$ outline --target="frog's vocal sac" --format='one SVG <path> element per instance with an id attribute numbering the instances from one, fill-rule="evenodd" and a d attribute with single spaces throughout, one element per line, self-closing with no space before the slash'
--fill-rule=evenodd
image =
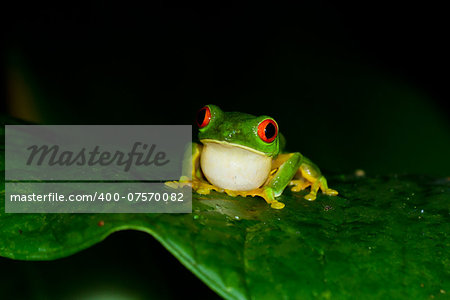
<path id="1" fill-rule="evenodd" d="M 326 178 L 322 174 L 319 168 L 310 160 L 298 152 L 288 153 L 283 151 L 284 139 L 275 120 L 267 115 L 257 116 L 239 112 L 224 112 L 216 105 L 206 105 L 197 113 L 198 137 L 200 144 L 194 142 L 188 151 L 192 151 L 192 161 L 184 162 L 183 175 L 178 182 L 168 182 L 167 185 L 174 187 L 189 185 L 199 194 L 209 194 L 211 190 L 226 193 L 231 196 L 261 196 L 272 208 L 280 209 L 286 205 L 277 199 L 288 185 L 292 191 L 297 192 L 310 187 L 310 192 L 304 198 L 311 201 L 315 200 L 319 188 L 325 195 L 336 196 L 338 192 L 328 187 Z"/>

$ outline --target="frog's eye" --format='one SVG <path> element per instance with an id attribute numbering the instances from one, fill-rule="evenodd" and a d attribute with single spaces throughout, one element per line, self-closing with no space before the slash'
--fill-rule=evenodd
<path id="1" fill-rule="evenodd" d="M 211 119 L 211 112 L 209 107 L 207 106 L 205 106 L 199 110 L 197 114 L 197 124 L 199 128 L 203 128 L 209 124 Z"/>
<path id="2" fill-rule="evenodd" d="M 278 132 L 278 127 L 275 121 L 271 119 L 264 119 L 258 126 L 258 134 L 261 139 L 265 142 L 269 143 L 273 141 L 274 141 L 277 136 Z"/>

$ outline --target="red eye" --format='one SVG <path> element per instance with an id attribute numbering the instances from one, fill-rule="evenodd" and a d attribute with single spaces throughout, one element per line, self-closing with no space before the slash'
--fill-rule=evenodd
<path id="1" fill-rule="evenodd" d="M 197 116 L 197 124 L 199 128 L 203 128 L 209 124 L 211 117 L 211 112 L 208 106 L 206 106 L 204 107 L 198 111 Z"/>
<path id="2" fill-rule="evenodd" d="M 261 139 L 265 142 L 269 143 L 273 141 L 274 141 L 277 136 L 278 132 L 278 127 L 275 121 L 271 119 L 267 119 L 263 121 L 258 125 L 258 134 Z"/>

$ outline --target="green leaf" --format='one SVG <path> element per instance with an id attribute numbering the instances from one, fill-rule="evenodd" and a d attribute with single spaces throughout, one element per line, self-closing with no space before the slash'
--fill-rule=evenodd
<path id="1" fill-rule="evenodd" d="M 319 195 L 316 201 L 310 203 L 302 198 L 307 192 L 295 193 L 286 190 L 280 200 L 287 204 L 283 210 L 272 209 L 260 198 L 231 197 L 218 193 L 203 196 L 194 194 L 193 214 L 5 214 L 4 209 L 4 187 L 0 201 L 0 256 L 21 260 L 50 260 L 68 256 L 100 242 L 112 233 L 120 230 L 133 229 L 146 232 L 154 237 L 183 264 L 220 295 L 229 299 L 359 299 L 423 299 L 432 295 L 446 297 L 450 292 L 450 180 L 416 176 L 359 177 L 353 175 L 329 177 L 329 185 L 341 193 L 336 197 Z"/>

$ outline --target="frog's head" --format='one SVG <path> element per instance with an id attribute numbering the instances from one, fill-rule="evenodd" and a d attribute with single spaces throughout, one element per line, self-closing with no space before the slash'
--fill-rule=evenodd
<path id="1" fill-rule="evenodd" d="M 203 143 L 208 142 L 212 142 L 234 146 L 246 149 L 267 156 L 274 156 L 278 154 L 279 150 L 279 145 L 278 126 L 274 119 L 268 116 L 254 116 L 249 114 L 237 112 L 224 112 L 218 107 L 214 105 L 207 105 L 198 111 L 197 120 L 197 124 L 199 128 L 198 138 Z"/>

